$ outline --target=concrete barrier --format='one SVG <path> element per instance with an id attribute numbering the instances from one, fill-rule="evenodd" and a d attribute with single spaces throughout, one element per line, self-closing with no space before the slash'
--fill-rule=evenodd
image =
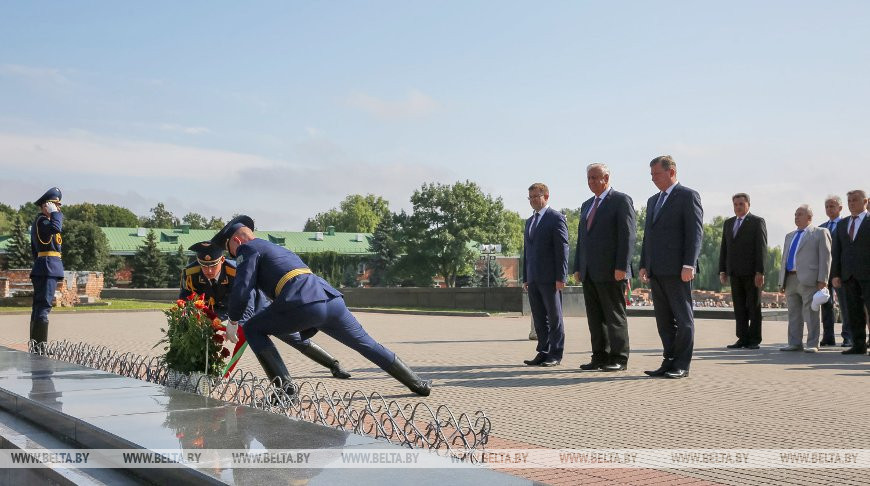
<path id="1" fill-rule="evenodd" d="M 140 300 L 149 301 L 172 302 L 179 298 L 179 289 L 155 288 L 150 289 L 134 288 L 108 288 L 102 290 L 101 298 L 106 300 L 117 299 Z"/>
<path id="2" fill-rule="evenodd" d="M 355 307 L 404 307 L 418 309 L 437 309 L 480 310 L 494 312 L 521 312 L 523 308 L 522 299 L 522 289 L 518 287 L 502 287 L 498 288 L 354 288 L 340 289 L 344 294 L 348 306 Z"/>

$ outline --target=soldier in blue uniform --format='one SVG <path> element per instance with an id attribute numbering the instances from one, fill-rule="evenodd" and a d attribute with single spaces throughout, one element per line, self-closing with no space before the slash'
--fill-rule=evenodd
<path id="1" fill-rule="evenodd" d="M 222 320 L 226 320 L 229 296 L 236 274 L 236 266 L 234 262 L 226 260 L 223 255 L 223 247 L 204 241 L 191 246 L 187 249 L 196 252 L 197 260 L 186 267 L 182 272 L 180 298 L 185 299 L 192 294 L 204 294 L 206 302 Z M 342 368 L 338 360 L 309 339 L 302 339 L 298 332 L 275 336 L 317 363 L 329 369 L 335 378 L 344 379 L 350 378 L 350 374 Z M 268 300 L 262 292 L 255 291 L 244 313 L 245 317 L 240 321 L 243 326 L 248 317 L 268 306 Z"/>
<path id="2" fill-rule="evenodd" d="M 34 289 L 30 328 L 30 340 L 38 344 L 47 342 L 49 321 L 48 319 L 58 282 L 64 278 L 64 268 L 61 260 L 63 215 L 60 211 L 62 194 L 59 188 L 53 187 L 35 202 L 41 212 L 36 218 L 31 228 L 31 246 L 34 262 L 30 276 Z"/>
<path id="3" fill-rule="evenodd" d="M 260 290 L 273 300 L 271 304 L 248 319 L 244 327 L 246 339 L 270 380 L 280 378 L 282 382 L 289 382 L 290 376 L 277 350 L 269 337 L 298 331 L 305 339 L 321 331 L 364 356 L 418 395 L 429 396 L 431 389 L 431 381 L 421 379 L 392 352 L 369 336 L 345 305 L 342 294 L 312 272 L 295 253 L 279 245 L 254 237 L 254 222 L 249 216 L 241 215 L 232 220 L 212 239 L 212 243 L 227 249 L 237 262 L 237 273 L 230 297 L 228 313 L 230 321 L 227 326 L 227 337 L 232 341 L 236 340 L 237 323 L 244 315 L 253 291 Z"/>

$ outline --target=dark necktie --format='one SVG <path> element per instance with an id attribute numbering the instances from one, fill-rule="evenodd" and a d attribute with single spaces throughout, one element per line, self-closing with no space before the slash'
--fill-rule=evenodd
<path id="1" fill-rule="evenodd" d="M 532 236 L 536 227 L 537 221 L 538 223 L 539 214 L 537 211 L 534 215 L 532 222 L 530 225 L 529 231 L 529 235 Z"/>
<path id="2" fill-rule="evenodd" d="M 732 236 L 736 238 L 737 233 L 741 225 L 743 218 L 738 218 L 735 222 Z"/>
<path id="3" fill-rule="evenodd" d="M 663 205 L 667 195 L 668 194 L 664 191 L 660 193 L 658 201 L 655 208 L 654 221 L 658 219 L 660 211 Z"/>
<path id="4" fill-rule="evenodd" d="M 855 237 L 856 227 L 858 216 L 852 216 L 852 220 L 850 226 L 849 233 L 849 237 L 851 241 L 854 241 Z"/>
<path id="5" fill-rule="evenodd" d="M 600 203 L 601 199 L 600 197 L 596 197 L 593 205 L 587 217 L 587 221 L 586 225 L 587 231 L 588 231 L 592 223 L 598 207 Z"/>

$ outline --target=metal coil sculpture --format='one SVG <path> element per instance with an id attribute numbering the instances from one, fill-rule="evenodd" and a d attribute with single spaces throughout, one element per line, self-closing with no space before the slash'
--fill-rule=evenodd
<path id="1" fill-rule="evenodd" d="M 492 423 L 483 411 L 477 411 L 472 416 L 462 412 L 458 417 L 444 404 L 434 409 L 423 402 L 402 405 L 394 400 L 388 401 L 376 391 L 368 395 L 358 390 L 342 393 L 329 391 L 324 383 L 306 381 L 290 383 L 271 382 L 252 373 L 238 369 L 227 379 L 206 376 L 175 375 L 160 358 L 114 351 L 107 347 L 66 341 L 54 341 L 38 344 L 31 340 L 28 347 L 31 353 L 104 371 L 210 397 L 220 400 L 376 438 L 410 448 L 427 449 L 461 460 L 476 463 L 480 462 L 489 438 Z"/>

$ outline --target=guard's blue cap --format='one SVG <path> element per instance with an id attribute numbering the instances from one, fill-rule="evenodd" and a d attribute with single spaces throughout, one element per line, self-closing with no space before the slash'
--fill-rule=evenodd
<path id="1" fill-rule="evenodd" d="M 61 203 L 62 194 L 60 189 L 56 187 L 53 187 L 50 189 L 37 200 L 35 201 L 35 205 L 40 206 L 46 202 Z"/>
<path id="2" fill-rule="evenodd" d="M 226 248 L 228 251 L 228 241 L 237 230 L 243 227 L 247 227 L 254 231 L 254 223 L 253 219 L 246 215 L 239 215 L 226 224 L 212 239 L 211 243 L 221 248 Z"/>
<path id="3" fill-rule="evenodd" d="M 218 264 L 223 253 L 223 248 L 214 244 L 210 241 L 203 241 L 190 246 L 188 250 L 196 252 L 198 262 L 203 266 L 213 266 Z"/>

